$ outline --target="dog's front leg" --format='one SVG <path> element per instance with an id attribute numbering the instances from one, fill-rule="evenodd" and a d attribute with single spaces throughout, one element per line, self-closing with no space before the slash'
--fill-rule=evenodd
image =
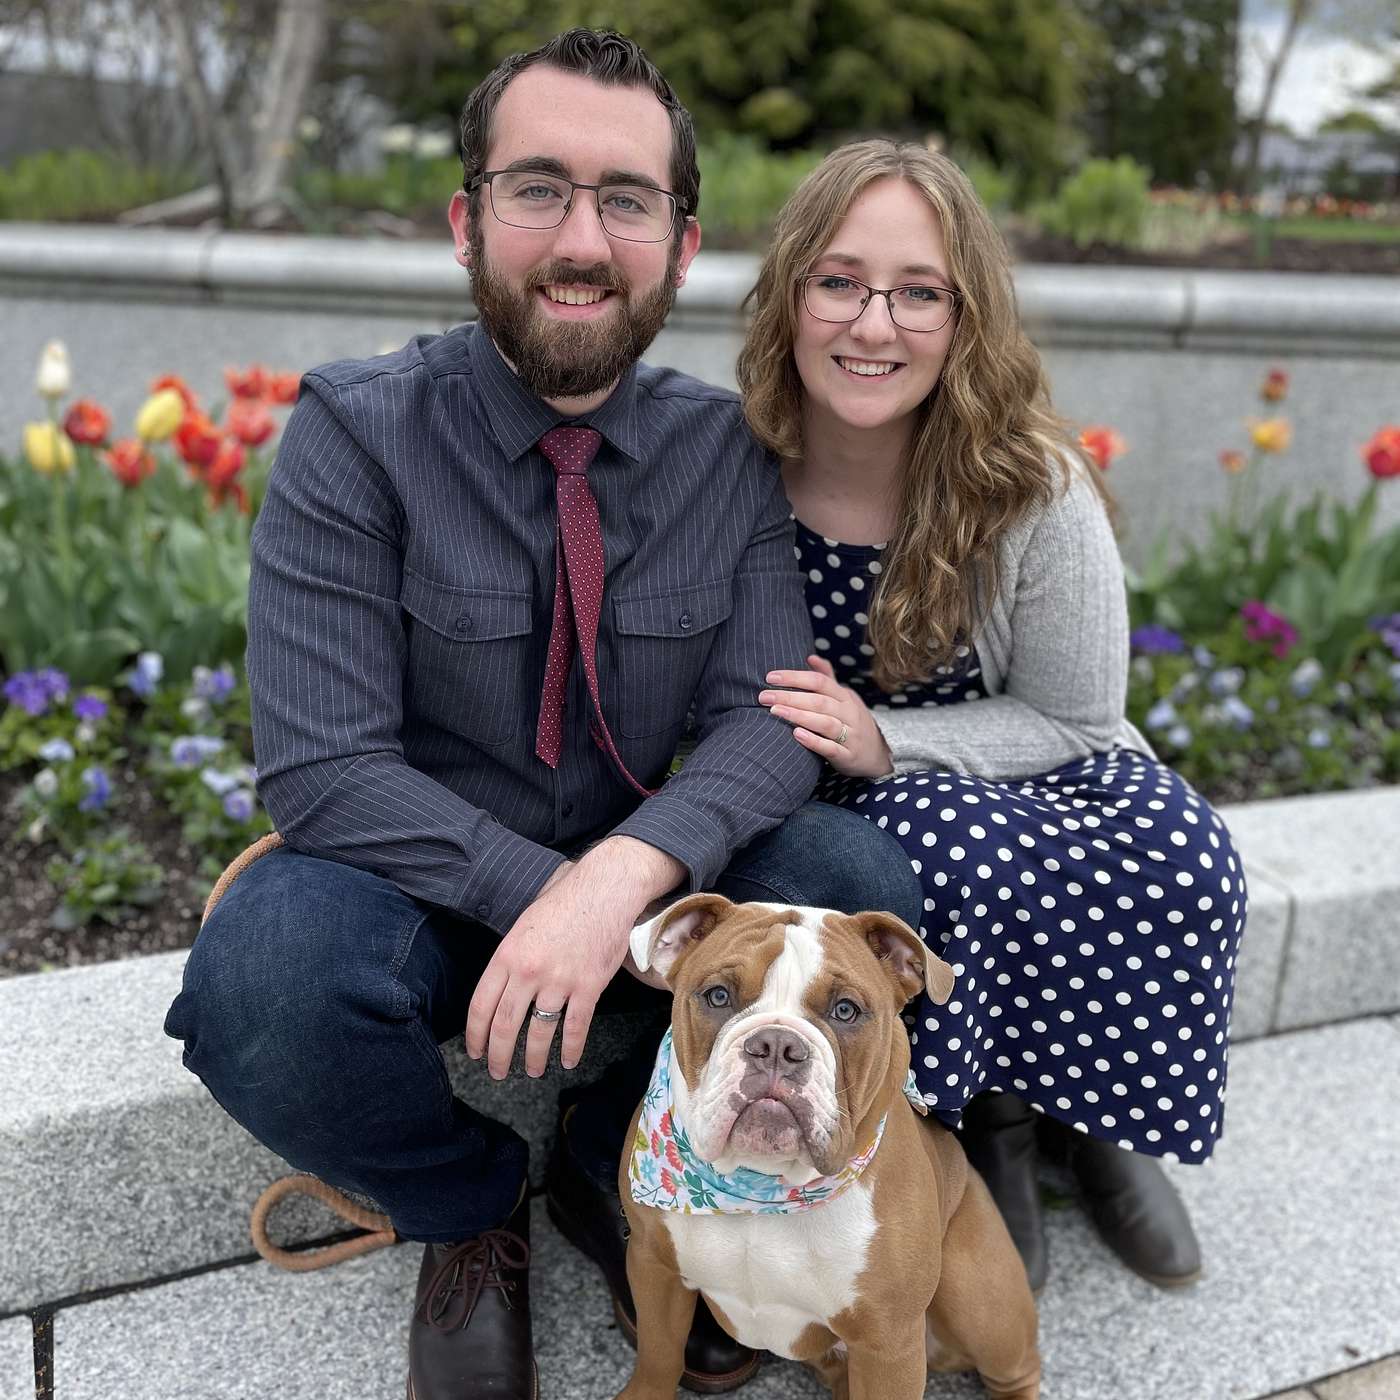
<path id="1" fill-rule="evenodd" d="M 923 1336 L 919 1334 L 909 1339 L 884 1337 L 877 1342 L 848 1343 L 847 1368 L 849 1400 L 921 1400 L 927 1380 L 927 1362 Z"/>
<path id="2" fill-rule="evenodd" d="M 678 1273 L 655 1254 L 632 1245 L 627 1253 L 627 1270 L 637 1317 L 637 1358 L 633 1375 L 617 1400 L 673 1400 L 684 1370 L 686 1344 L 693 1319 L 697 1294 L 686 1286 Z"/>

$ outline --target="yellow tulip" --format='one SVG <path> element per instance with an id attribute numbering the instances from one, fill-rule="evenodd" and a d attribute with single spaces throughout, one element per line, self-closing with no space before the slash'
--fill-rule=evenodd
<path id="1" fill-rule="evenodd" d="M 75 463 L 75 454 L 72 442 L 57 426 L 50 422 L 37 422 L 25 425 L 23 432 L 23 445 L 26 458 L 34 469 L 44 475 L 49 475 L 57 471 L 66 472 L 72 469 Z"/>
<path id="2" fill-rule="evenodd" d="M 158 391 L 149 397 L 138 412 L 135 422 L 135 430 L 138 437 L 147 441 L 162 441 L 169 438 L 179 426 L 185 415 L 185 402 L 176 390 L 168 388 Z"/>
<path id="3" fill-rule="evenodd" d="M 1259 450 L 1268 453 L 1278 453 L 1287 450 L 1291 442 L 1292 429 L 1287 419 L 1278 419 L 1255 420 L 1250 423 L 1250 436 L 1253 443 Z"/>

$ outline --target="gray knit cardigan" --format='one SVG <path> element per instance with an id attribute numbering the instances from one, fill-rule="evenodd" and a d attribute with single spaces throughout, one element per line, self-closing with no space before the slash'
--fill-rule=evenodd
<path id="1" fill-rule="evenodd" d="M 974 641 L 988 695 L 974 704 L 925 705 L 916 709 L 873 706 L 874 717 L 891 751 L 896 775 L 927 769 L 955 770 L 998 782 L 1048 772 L 1070 761 L 1123 744 L 1153 756 L 1147 741 L 1125 717 L 1128 659 L 1128 625 L 1123 569 L 1113 532 L 1095 488 L 1076 463 L 1067 484 L 1048 505 L 1033 509 L 1007 532 L 999 552 L 1001 574 L 998 592 Z"/>

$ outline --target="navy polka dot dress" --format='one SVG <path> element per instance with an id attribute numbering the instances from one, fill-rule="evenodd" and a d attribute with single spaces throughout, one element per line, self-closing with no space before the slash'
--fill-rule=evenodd
<path id="1" fill-rule="evenodd" d="M 1247 908 L 1240 857 L 1217 813 L 1171 769 L 1135 750 L 1120 747 L 1021 781 L 992 782 L 953 772 L 917 772 L 878 781 L 845 778 L 828 770 L 815 796 L 862 813 L 900 841 L 925 889 L 921 938 L 955 969 L 951 1000 L 939 1007 L 921 995 L 908 1011 L 914 1073 L 931 1112 L 955 1126 L 968 1099 L 982 1090 L 1008 1090 L 1079 1131 L 1169 1160 L 1196 1163 L 1209 1157 L 1222 1126 L 1235 955 Z M 888 695 L 868 675 L 874 650 L 865 642 L 866 608 L 881 567 L 879 546 L 849 546 L 817 535 L 797 521 L 797 549 L 818 651 L 876 713 L 894 707 L 972 703 L 987 695 L 973 646 L 929 681 Z"/>

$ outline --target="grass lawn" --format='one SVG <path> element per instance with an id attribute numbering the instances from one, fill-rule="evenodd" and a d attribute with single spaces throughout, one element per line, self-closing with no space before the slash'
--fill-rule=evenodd
<path id="1" fill-rule="evenodd" d="M 1270 237 L 1305 239 L 1323 242 L 1390 243 L 1400 242 L 1400 222 L 1386 222 L 1303 216 L 1264 221 L 1263 229 Z M 1229 224 L 1248 233 L 1253 233 L 1260 228 L 1259 222 L 1248 216 L 1230 216 Z"/>

